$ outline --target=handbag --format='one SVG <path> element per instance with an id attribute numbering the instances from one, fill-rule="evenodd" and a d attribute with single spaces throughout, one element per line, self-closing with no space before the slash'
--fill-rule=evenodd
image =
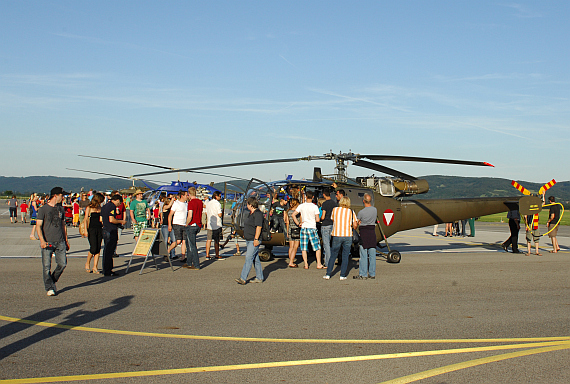
<path id="1" fill-rule="evenodd" d="M 361 244 L 361 239 L 359 233 L 355 230 L 357 229 L 353 229 L 352 232 L 352 243 L 355 244 Z M 354 216 L 354 211 L 353 214 Z"/>
<path id="2" fill-rule="evenodd" d="M 291 228 L 290 233 L 291 231 L 291 237 L 296 237 L 296 238 L 300 237 L 301 228 L 299 227 L 294 227 L 296 228 Z"/>
<path id="3" fill-rule="evenodd" d="M 86 238 L 88 235 L 86 225 L 86 220 L 85 219 L 81 221 L 79 227 L 79 232 L 82 237 Z"/>

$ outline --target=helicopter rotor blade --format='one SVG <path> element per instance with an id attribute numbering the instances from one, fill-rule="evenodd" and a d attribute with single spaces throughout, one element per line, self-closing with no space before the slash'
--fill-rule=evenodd
<path id="1" fill-rule="evenodd" d="M 139 180 L 143 181 L 142 179 L 120 175 L 119 175 L 108 173 L 93 171 L 76 169 L 68 168 L 65 169 L 76 171 L 90 173 L 104 175 L 131 180 Z M 147 181 L 159 184 L 163 183 L 162 182 L 154 180 L 150 180 L 146 179 L 144 181 Z"/>
<path id="2" fill-rule="evenodd" d="M 489 166 L 494 167 L 492 164 L 485 162 L 468 161 L 460 160 L 444 159 L 421 157 L 402 156 L 384 155 L 361 155 L 358 157 L 378 161 L 405 161 L 422 162 L 435 163 L 454 164 L 461 165 L 484 166 Z"/>
<path id="3" fill-rule="evenodd" d="M 359 161 L 353 162 L 353 166 L 354 165 L 374 170 L 390 175 L 403 178 L 409 180 L 416 180 L 417 178 L 394 169 L 364 160 L 357 160 Z"/>
<path id="4" fill-rule="evenodd" d="M 248 165 L 267 164 L 281 163 L 290 162 L 294 162 L 304 160 L 310 160 L 307 158 L 291 158 L 287 159 L 277 159 L 257 161 L 244 162 L 223 164 L 218 165 L 197 167 L 177 169 L 172 169 L 168 171 L 164 171 L 133 175 L 136 176 L 146 176 L 162 174 L 177 172 L 197 172 L 198 170 L 218 168 L 223 168 Z"/>
<path id="5" fill-rule="evenodd" d="M 173 173 L 181 171 L 173 168 L 154 164 L 139 162 L 132 161 L 119 159 L 107 158 L 94 156 L 82 155 L 77 155 L 81 157 L 99 159 L 112 161 L 142 165 L 163 169 L 170 170 L 169 172 L 163 172 L 166 173 Z M 205 172 L 191 171 L 187 171 L 189 172 L 203 174 L 216 176 L 229 178 L 233 179 L 237 179 L 241 180 L 242 179 L 231 176 L 221 174 Z M 141 175 L 134 175 L 133 178 L 135 178 L 138 176 L 145 176 L 151 174 L 143 174 Z M 159 172 L 155 174 L 160 174 Z M 158 182 L 154 181 L 152 182 Z"/>
<path id="6" fill-rule="evenodd" d="M 75 169 L 69 168 L 65 168 L 68 170 L 83 172 L 97 174 L 110 176 L 120 178 L 127 179 L 131 180 L 132 178 L 130 177 L 119 175 L 101 172 L 92 171 L 86 170 Z"/>
<path id="7" fill-rule="evenodd" d="M 171 167 L 167 167 L 159 165 L 152 164 L 140 162 L 125 160 L 109 158 L 85 155 L 79 155 L 77 156 L 89 158 L 106 160 L 120 162 L 133 164 L 142 165 L 153 167 L 170 170 L 172 169 Z"/>

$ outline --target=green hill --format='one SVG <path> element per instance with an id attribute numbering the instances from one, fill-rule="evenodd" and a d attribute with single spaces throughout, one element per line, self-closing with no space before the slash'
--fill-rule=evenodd
<path id="1" fill-rule="evenodd" d="M 426 194 L 420 196 L 424 198 L 436 199 L 441 198 L 470 197 L 518 196 L 522 194 L 511 185 L 511 180 L 498 178 L 484 178 L 431 175 L 422 177 L 427 180 L 430 186 L 430 191 Z M 570 202 L 570 181 L 559 182 L 546 192 L 547 197 L 551 195 L 555 196 L 557 200 L 568 205 Z M 533 193 L 538 193 L 538 191 L 543 184 L 524 181 L 520 180 L 515 180 L 520 184 Z"/>
<path id="2" fill-rule="evenodd" d="M 58 186 L 62 187 L 65 191 L 78 192 L 82 189 L 87 191 L 91 189 L 99 191 L 127 188 L 132 185 L 132 181 L 118 178 L 106 178 L 94 179 L 66 177 L 44 176 L 16 177 L 8 177 L 0 176 L 0 192 L 2 195 L 6 191 L 12 191 L 14 194 L 26 196 L 33 192 L 40 193 L 48 193 L 53 187 Z M 138 181 L 134 183 L 137 186 L 145 186 L 142 182 Z M 152 187 L 158 187 L 154 183 L 149 183 Z"/>

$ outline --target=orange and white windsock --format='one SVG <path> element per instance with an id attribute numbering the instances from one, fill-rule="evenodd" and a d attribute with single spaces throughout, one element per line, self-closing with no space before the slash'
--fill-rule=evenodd
<path id="1" fill-rule="evenodd" d="M 556 182 L 553 178 L 552 180 L 544 185 L 540 188 L 539 193 L 541 196 L 544 193 L 554 185 L 556 184 Z"/>
<path id="2" fill-rule="evenodd" d="M 521 185 L 515 181 L 513 180 L 511 184 L 512 184 L 513 188 L 514 187 L 518 190 L 525 195 L 529 195 L 531 194 L 530 191 L 529 191 Z"/>

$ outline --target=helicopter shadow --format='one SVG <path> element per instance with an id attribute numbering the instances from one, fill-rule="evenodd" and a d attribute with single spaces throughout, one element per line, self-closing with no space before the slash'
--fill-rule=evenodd
<path id="1" fill-rule="evenodd" d="M 487 250 L 488 251 L 497 251 L 501 250 L 500 243 L 485 243 L 467 244 L 463 242 L 452 242 L 434 245 L 412 245 L 403 242 L 401 243 L 390 243 L 390 249 L 397 249 L 400 253 L 413 252 L 435 252 L 440 251 L 451 252 L 455 251 L 460 252 L 467 250 L 473 250 L 474 248 Z M 384 253 L 385 248 L 383 250 Z"/>

